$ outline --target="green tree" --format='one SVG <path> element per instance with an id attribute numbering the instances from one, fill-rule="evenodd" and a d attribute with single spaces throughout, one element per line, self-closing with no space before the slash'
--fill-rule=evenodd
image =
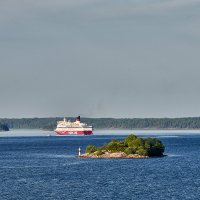
<path id="1" fill-rule="evenodd" d="M 142 147 L 139 147 L 136 152 L 136 154 L 138 154 L 142 156 L 148 156 L 148 151 Z"/>
<path id="2" fill-rule="evenodd" d="M 161 141 L 155 138 L 147 138 L 145 141 L 145 148 L 147 151 L 149 156 L 159 156 L 163 155 L 165 148 Z"/>
<path id="3" fill-rule="evenodd" d="M 88 145 L 86 148 L 86 153 L 95 153 L 93 152 L 97 151 L 97 147 L 96 147 L 92 145 Z"/>
<path id="4" fill-rule="evenodd" d="M 134 141 L 138 138 L 136 135 L 132 134 L 128 136 L 127 136 L 124 141 L 124 142 L 127 146 L 131 146 L 131 145 L 133 142 Z"/>
<path id="5" fill-rule="evenodd" d="M 130 154 L 135 154 L 137 150 L 137 148 L 131 147 L 127 147 L 124 152 L 129 155 Z"/>

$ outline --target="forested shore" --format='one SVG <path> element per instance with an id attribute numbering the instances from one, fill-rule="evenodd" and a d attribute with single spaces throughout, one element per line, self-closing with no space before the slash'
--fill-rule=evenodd
<path id="1" fill-rule="evenodd" d="M 200 129 L 200 117 L 192 117 L 188 118 L 82 118 L 81 121 L 90 125 L 94 126 L 95 129 Z M 63 118 L 57 117 L 53 118 L 23 118 L 19 119 L 15 118 L 11 119 L 5 118 L 1 118 L 0 120 L 0 124 L 2 124 L 6 125 L 11 129 L 37 129 L 54 130 L 57 124 L 57 121 L 62 120 L 63 120 Z M 66 119 L 73 121 L 75 120 L 75 118 L 69 117 Z"/>

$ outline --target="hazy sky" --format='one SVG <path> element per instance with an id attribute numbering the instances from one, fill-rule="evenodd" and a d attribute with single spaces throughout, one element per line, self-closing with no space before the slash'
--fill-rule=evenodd
<path id="1" fill-rule="evenodd" d="M 34 117 L 73 116 L 80 115 L 86 117 L 170 117 L 200 116 L 200 0 L 55 0 L 0 0 L 0 117 Z"/>

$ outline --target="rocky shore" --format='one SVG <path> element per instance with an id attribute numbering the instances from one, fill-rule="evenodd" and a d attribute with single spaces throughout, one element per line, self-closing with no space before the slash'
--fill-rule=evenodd
<path id="1" fill-rule="evenodd" d="M 149 158 L 149 156 L 145 156 L 137 154 L 128 154 L 128 155 L 125 153 L 120 151 L 118 152 L 112 152 L 114 153 L 107 151 L 102 151 L 100 155 L 99 154 L 97 150 L 96 152 L 92 153 L 88 153 L 82 154 L 76 157 L 81 158 L 119 158 L 117 159 L 122 158 L 133 159 L 134 157 L 134 159 L 138 158 L 136 159 L 141 158 Z"/>

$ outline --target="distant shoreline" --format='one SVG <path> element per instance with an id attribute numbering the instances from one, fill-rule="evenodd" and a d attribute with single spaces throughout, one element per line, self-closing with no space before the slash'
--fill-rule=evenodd
<path id="1" fill-rule="evenodd" d="M 152 130 L 200 130 L 200 117 L 177 118 L 86 118 L 82 117 L 80 121 L 94 127 L 97 130 Z M 10 119 L 6 118 L 0 118 L 0 124 L 6 124 L 11 129 L 32 129 L 53 130 L 56 128 L 57 122 L 64 119 L 61 117 L 51 117 L 47 118 L 23 118 L 19 119 L 13 118 Z M 74 117 L 67 117 L 67 120 L 74 121 Z"/>
<path id="2" fill-rule="evenodd" d="M 159 128 L 138 128 L 130 129 L 126 128 L 128 129 L 123 128 L 125 129 L 115 128 L 95 128 L 94 126 L 94 130 L 101 131 L 116 131 L 114 130 L 119 131 L 171 131 L 175 130 L 177 131 L 181 130 L 179 131 L 185 130 L 183 131 L 195 130 L 200 131 L 200 128 L 181 128 L 183 129 L 179 128 L 161 128 L 163 129 Z M 50 129 L 33 128 L 12 128 L 14 129 L 10 129 L 9 131 L 14 130 L 32 130 L 49 131 L 55 131 Z M 7 131 L 1 130 L 0 131 L 1 132 L 5 132 Z"/>

